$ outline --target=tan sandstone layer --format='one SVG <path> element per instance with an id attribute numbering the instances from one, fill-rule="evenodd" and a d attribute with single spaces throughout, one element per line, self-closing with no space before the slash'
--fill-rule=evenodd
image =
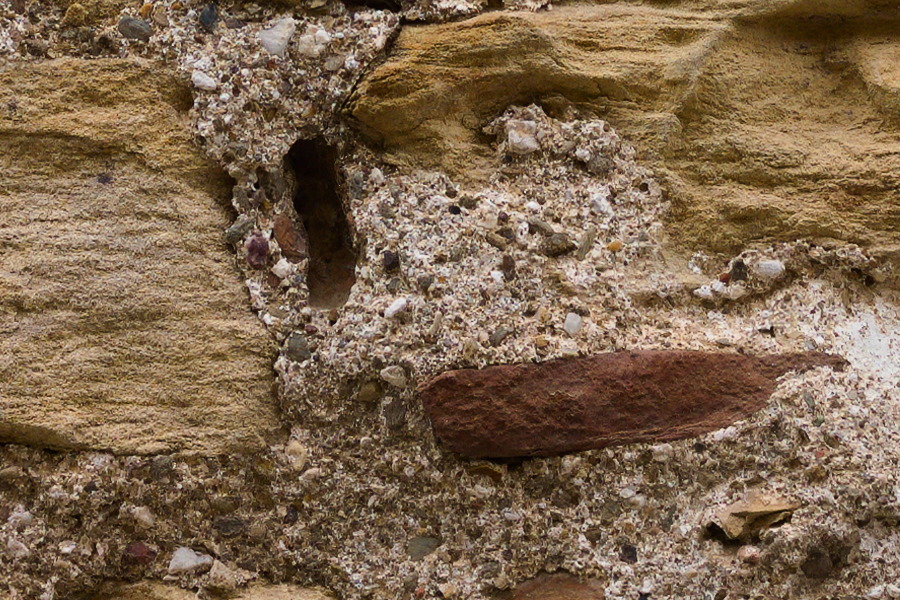
<path id="1" fill-rule="evenodd" d="M 895 256 L 900 249 L 898 199 L 900 152 L 897 113 L 900 90 L 898 13 L 885 3 L 762 2 L 758 3 L 574 4 L 539 13 L 488 13 L 462 22 L 404 28 L 389 59 L 371 73 L 357 89 L 351 113 L 394 163 L 440 169 L 462 179 L 484 180 L 492 154 L 480 129 L 510 104 L 537 102 L 553 114 L 576 110 L 608 120 L 658 172 L 674 205 L 669 225 L 683 247 L 733 252 L 755 241 L 807 238 L 852 241 L 876 254 Z"/>
<path id="2" fill-rule="evenodd" d="M 185 118 L 191 94 L 168 70 L 139 60 L 86 61 L 65 59 L 11 69 L 0 74 L 0 240 L 0 440 L 57 447 L 106 449 L 121 453 L 188 452 L 214 453 L 259 448 L 277 427 L 271 376 L 272 343 L 262 326 L 246 307 L 246 293 L 221 234 L 228 221 L 229 179 L 194 146 Z"/>

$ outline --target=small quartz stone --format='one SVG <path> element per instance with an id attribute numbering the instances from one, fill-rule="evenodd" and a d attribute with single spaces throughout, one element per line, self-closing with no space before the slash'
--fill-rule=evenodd
<path id="1" fill-rule="evenodd" d="M 172 575 L 178 575 L 204 572 L 211 568 L 213 560 L 209 555 L 197 553 L 186 547 L 179 547 L 173 555 L 168 567 L 168 573 Z"/>
<path id="2" fill-rule="evenodd" d="M 269 53 L 278 56 L 282 56 L 287 48 L 288 44 L 296 29 L 296 21 L 290 17 L 286 17 L 281 19 L 272 27 L 259 33 L 259 38 L 262 45 Z"/>
<path id="3" fill-rule="evenodd" d="M 152 35 L 152 30 L 149 24 L 142 19 L 127 16 L 121 18 L 118 24 L 118 30 L 125 38 L 141 40 L 145 42 L 149 41 Z"/>
<path id="4" fill-rule="evenodd" d="M 8 517 L 7 522 L 14 530 L 21 530 L 31 525 L 33 521 L 33 517 L 30 512 L 22 510 L 17 510 Z"/>
<path id="5" fill-rule="evenodd" d="M 291 263 L 285 258 L 281 258 L 271 269 L 272 273 L 281 279 L 285 279 L 292 273 L 293 269 Z"/>
<path id="6" fill-rule="evenodd" d="M 573 336 L 577 334 L 581 330 L 583 323 L 583 318 L 579 315 L 573 312 L 567 314 L 564 324 L 564 329 L 568 335 Z"/>
<path id="7" fill-rule="evenodd" d="M 145 528 L 150 528 L 154 526 L 156 521 L 155 517 L 150 509 L 144 506 L 140 506 L 133 509 L 132 514 L 136 521 Z"/>
<path id="8" fill-rule="evenodd" d="M 511 120 L 506 123 L 507 141 L 507 147 L 511 153 L 522 155 L 532 153 L 540 149 L 540 146 L 535 136 L 537 129 L 537 124 L 533 121 L 515 120 Z"/>
<path id="9" fill-rule="evenodd" d="M 778 260 L 766 260 L 756 263 L 753 267 L 754 273 L 761 278 L 771 280 L 777 279 L 780 276 L 785 272 L 785 267 L 782 261 Z"/>
<path id="10" fill-rule="evenodd" d="M 393 365 L 384 368 L 380 371 L 380 375 L 384 381 L 396 387 L 406 387 L 407 383 L 406 375 L 404 370 L 401 366 Z"/>
<path id="11" fill-rule="evenodd" d="M 206 91 L 213 91 L 217 89 L 218 85 L 217 81 L 202 71 L 194 70 L 191 77 L 192 84 L 197 88 Z"/>
<path id="12" fill-rule="evenodd" d="M 407 310 L 408 306 L 408 298 L 402 297 L 394 301 L 384 312 L 384 316 L 387 318 L 394 318 L 399 314 Z"/>
<path id="13" fill-rule="evenodd" d="M 7 549 L 10 555 L 14 558 L 23 558 L 29 556 L 31 553 L 30 549 L 23 543 L 13 538 L 9 538 L 7 545 Z"/>

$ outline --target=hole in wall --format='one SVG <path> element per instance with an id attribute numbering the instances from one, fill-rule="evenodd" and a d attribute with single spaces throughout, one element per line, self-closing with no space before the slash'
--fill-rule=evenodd
<path id="1" fill-rule="evenodd" d="M 342 306 L 347 300 L 355 282 L 356 250 L 353 246 L 352 233 L 344 208 L 336 163 L 338 153 L 321 138 L 297 141 L 288 153 L 288 162 L 296 179 L 296 188 L 293 199 L 294 207 L 307 233 L 309 258 L 307 281 L 309 292 L 309 306 L 316 308 L 330 309 Z"/>

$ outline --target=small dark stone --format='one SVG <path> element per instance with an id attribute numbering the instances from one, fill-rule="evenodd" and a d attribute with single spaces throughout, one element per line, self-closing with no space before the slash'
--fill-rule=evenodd
<path id="1" fill-rule="evenodd" d="M 92 481 L 88 482 L 84 487 L 84 491 L 88 493 L 92 493 L 98 490 L 99 488 L 97 482 L 92 480 Z"/>
<path id="2" fill-rule="evenodd" d="M 497 234 L 507 240 L 511 241 L 515 239 L 515 233 L 512 228 L 508 227 L 502 227 L 496 231 Z"/>
<path id="3" fill-rule="evenodd" d="M 218 20 L 218 12 L 215 4 L 208 4 L 200 14 L 199 19 L 201 25 L 207 32 L 213 32 Z"/>
<path id="4" fill-rule="evenodd" d="M 226 19 L 224 22 L 227 28 L 232 29 L 240 29 L 246 26 L 246 22 L 240 19 L 230 18 L 232 19 Z"/>
<path id="5" fill-rule="evenodd" d="M 153 459 L 150 468 L 150 473 L 153 478 L 157 480 L 168 477 L 174 473 L 174 460 L 168 456 L 158 456 Z"/>
<path id="6" fill-rule="evenodd" d="M 246 259 L 249 265 L 255 269 L 264 269 L 267 263 L 269 246 L 267 239 L 261 234 L 258 233 L 248 238 L 244 245 L 246 252 Z"/>
<path id="7" fill-rule="evenodd" d="M 41 57 L 46 55 L 49 49 L 50 43 L 44 40 L 34 39 L 28 39 L 23 42 L 23 45 L 30 56 Z"/>
<path id="8" fill-rule="evenodd" d="M 397 277 L 393 277 L 388 281 L 387 288 L 388 292 L 395 294 L 399 293 L 403 288 L 403 283 L 401 279 Z"/>
<path id="9" fill-rule="evenodd" d="M 385 271 L 389 273 L 398 271 L 400 268 L 400 257 L 398 252 L 388 250 L 383 253 L 383 266 Z"/>
<path id="10" fill-rule="evenodd" d="M 100 183 L 106 185 L 112 183 L 113 179 L 112 176 L 107 173 L 103 173 L 99 175 L 98 174 L 97 181 Z"/>
<path id="11" fill-rule="evenodd" d="M 285 516 L 282 521 L 285 525 L 292 525 L 296 523 L 299 519 L 299 513 L 297 509 L 293 506 L 288 506 Z"/>
<path id="12" fill-rule="evenodd" d="M 493 332 L 489 338 L 490 345 L 495 347 L 500 345 L 506 338 L 514 332 L 514 330 L 510 328 L 506 327 L 501 327 Z"/>
<path id="13" fill-rule="evenodd" d="M 633 564 L 637 562 L 638 558 L 637 549 L 635 546 L 628 544 L 623 544 L 620 549 L 620 556 L 621 560 L 627 563 Z"/>
<path id="14" fill-rule="evenodd" d="M 442 544 L 440 538 L 418 536 L 409 540 L 407 547 L 407 553 L 412 560 L 417 561 L 421 560 L 426 556 L 434 551 Z"/>
<path id="15" fill-rule="evenodd" d="M 386 425 L 389 429 L 395 431 L 403 428 L 406 422 L 407 408 L 404 402 L 400 399 L 393 399 L 384 406 L 383 413 Z"/>
<path id="16" fill-rule="evenodd" d="M 216 517 L 213 521 L 213 527 L 225 537 L 234 537 L 239 535 L 244 531 L 246 524 L 242 519 L 232 516 L 222 516 L 220 517 Z"/>
<path id="17" fill-rule="evenodd" d="M 451 185 L 448 185 L 445 192 L 447 197 L 450 198 L 455 198 L 458 196 L 458 192 L 456 188 Z"/>
<path id="18" fill-rule="evenodd" d="M 300 363 L 311 358 L 312 356 L 306 336 L 299 333 L 293 333 L 288 339 L 285 348 L 285 356 L 292 361 Z"/>
<path id="19" fill-rule="evenodd" d="M 500 224 L 504 224 L 508 223 L 509 219 L 509 216 L 507 212 L 501 211 L 498 215 L 498 223 Z"/>
<path id="20" fill-rule="evenodd" d="M 732 267 L 730 273 L 730 282 L 746 281 L 748 278 L 748 269 L 745 263 L 741 260 L 737 260 L 732 263 Z"/>
<path id="21" fill-rule="evenodd" d="M 449 214 L 457 215 L 461 214 L 461 210 L 460 206 L 456 205 L 451 205 L 447 210 L 451 213 Z"/>
<path id="22" fill-rule="evenodd" d="M 434 276 L 429 274 L 421 275 L 417 278 L 417 283 L 419 287 L 422 291 L 427 291 L 433 284 L 434 280 Z"/>
<path id="23" fill-rule="evenodd" d="M 800 566 L 801 570 L 807 577 L 815 579 L 826 579 L 833 571 L 835 566 L 827 550 L 818 546 L 814 546 L 809 549 L 806 557 Z"/>
<path id="24" fill-rule="evenodd" d="M 152 30 L 150 24 L 142 19 L 126 16 L 118 22 L 118 30 L 125 38 L 141 40 L 145 42 L 149 41 L 152 35 Z"/>
<path id="25" fill-rule="evenodd" d="M 504 276 L 505 280 L 510 280 L 514 278 L 516 273 L 516 264 L 514 259 L 511 255 L 505 254 L 502 258 L 501 262 L 500 269 Z"/>
<path id="26" fill-rule="evenodd" d="M 225 230 L 225 238 L 227 242 L 235 244 L 243 240 L 247 233 L 252 229 L 254 222 L 252 218 L 245 215 L 241 215 L 236 219 L 234 223 Z"/>
<path id="27" fill-rule="evenodd" d="M 474 196 L 466 194 L 460 197 L 459 202 L 458 200 L 459 205 L 467 209 L 471 210 L 476 208 L 478 203 L 478 198 Z"/>
<path id="28" fill-rule="evenodd" d="M 152 563 L 158 554 L 157 552 L 142 542 L 136 541 L 128 544 L 125 549 L 123 555 L 123 562 L 134 565 L 146 565 Z"/>
<path id="29" fill-rule="evenodd" d="M 550 257 L 558 257 L 570 253 L 576 249 L 576 244 L 571 240 L 567 234 L 563 233 L 555 233 L 548 238 L 543 247 L 543 253 Z"/>
<path id="30" fill-rule="evenodd" d="M 640 191 L 645 193 L 649 191 L 649 183 L 645 181 L 646 182 L 642 182 L 639 186 Z"/>

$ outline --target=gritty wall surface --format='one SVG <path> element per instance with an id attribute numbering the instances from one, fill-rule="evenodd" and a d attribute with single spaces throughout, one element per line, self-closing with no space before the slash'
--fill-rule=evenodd
<path id="1" fill-rule="evenodd" d="M 79 272 L 67 295 L 29 280 L 0 298 L 9 305 L 6 369 L 20 379 L 0 407 L 21 411 L 0 433 L 13 442 L 0 449 L 0 598 L 235 598 L 492 598 L 518 587 L 522 595 L 565 589 L 566 579 L 529 579 L 548 571 L 589 579 L 582 591 L 605 598 L 890 598 L 900 595 L 898 443 L 900 338 L 896 285 L 896 125 L 895 14 L 886 2 L 682 2 L 649 8 L 629 1 L 539 9 L 521 2 L 490 8 L 474 3 L 404 3 L 352 8 L 336 2 L 240 4 L 90 2 L 43 3 L 16 0 L 0 8 L 0 135 L 9 140 L 0 195 L 9 205 L 3 278 L 61 265 Z M 847 359 L 846 368 L 785 373 L 764 408 L 722 429 L 680 441 L 632 444 L 560 456 L 496 462 L 461 459 L 435 439 L 416 390 L 449 369 L 558 360 L 629 349 L 759 355 L 821 351 Z M 150 315 L 191 352 L 146 351 L 147 369 L 63 380 L 66 363 L 80 369 L 105 363 L 20 353 L 40 330 L 22 319 L 46 320 L 74 305 L 79 293 L 103 299 L 109 265 L 89 251 L 107 247 L 91 236 L 105 209 L 117 242 L 110 262 L 146 265 L 146 279 L 82 310 L 113 311 L 109 331 L 62 328 L 85 354 L 135 347 Z M 34 428 L 24 407 L 40 389 L 53 389 L 61 411 L 82 411 L 78 427 Z M 133 386 L 144 378 L 130 421 L 75 398 L 96 396 L 95 384 Z M 54 207 L 51 189 L 83 206 L 44 222 L 34 207 Z M 228 183 L 237 217 L 230 225 L 217 198 Z M 259 446 L 277 420 L 290 435 Z M 812 35 L 839 22 L 842 33 L 827 43 Z M 149 410 L 168 411 L 148 429 L 137 423 Z M 189 392 L 168 402 L 149 401 L 168 389 Z M 50 242 L 81 239 L 83 255 Z M 247 396 L 215 393 L 237 385 Z M 211 161 L 188 143 L 192 134 Z M 273 403 L 265 380 L 279 386 Z M 37 380 L 34 367 L 54 364 Z"/>

